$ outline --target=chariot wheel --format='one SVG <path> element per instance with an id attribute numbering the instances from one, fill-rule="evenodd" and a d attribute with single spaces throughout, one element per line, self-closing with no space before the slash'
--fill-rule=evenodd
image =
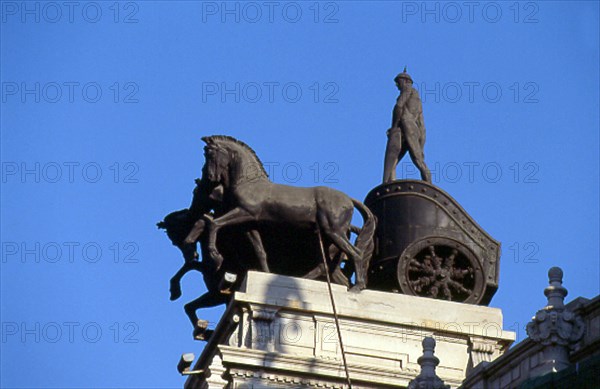
<path id="1" fill-rule="evenodd" d="M 465 245 L 451 238 L 439 237 L 431 237 L 414 242 L 406 248 L 400 257 L 397 268 L 397 274 L 400 288 L 405 294 L 472 304 L 476 304 L 480 302 L 483 296 L 485 285 L 484 274 L 480 262 L 472 251 Z"/>

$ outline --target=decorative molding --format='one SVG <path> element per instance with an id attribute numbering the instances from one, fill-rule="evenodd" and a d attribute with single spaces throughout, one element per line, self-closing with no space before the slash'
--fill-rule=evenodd
<path id="1" fill-rule="evenodd" d="M 490 362 L 497 358 L 501 353 L 501 349 L 497 343 L 481 337 L 477 336 L 469 336 L 469 352 L 470 356 L 469 365 L 469 370 L 470 370 L 478 365 L 483 362 Z"/>
<path id="2" fill-rule="evenodd" d="M 347 385 L 343 384 L 338 384 L 327 381 L 310 378 L 303 378 L 296 376 L 281 374 L 268 373 L 261 371 L 256 371 L 244 369 L 232 369 L 231 374 L 233 381 L 267 381 L 271 383 L 280 384 L 286 387 L 293 385 L 295 387 L 320 388 L 343 389 L 347 388 Z"/>
<path id="3" fill-rule="evenodd" d="M 219 371 L 220 379 L 229 380 L 228 389 L 245 384 L 256 387 L 342 387 L 346 384 L 335 324 L 331 310 L 327 288 L 322 282 L 250 271 L 242 289 L 234 294 L 213 336 L 206 346 L 196 365 L 197 369 L 209 370 L 216 355 L 225 370 Z M 514 338 L 514 333 L 501 330 L 502 318 L 500 309 L 427 299 L 427 305 L 424 298 L 366 290 L 356 295 L 332 284 L 340 315 L 340 324 L 350 376 L 357 387 L 372 389 L 387 389 L 404 387 L 421 372 L 422 367 L 418 364 L 423 337 L 435 336 L 441 364 L 436 367 L 437 375 L 453 388 L 459 386 L 465 377 L 471 353 L 480 353 L 474 360 L 490 360 L 504 351 Z M 185 389 L 206 389 L 205 377 L 189 378 Z M 251 378 L 238 377 L 234 371 L 249 371 L 258 376 Z M 493 325 L 498 331 L 479 331 L 481 326 Z M 299 303 L 290 305 L 287 296 L 297 296 Z M 300 384 L 284 384 L 291 379 Z"/>
<path id="4" fill-rule="evenodd" d="M 281 308 L 267 308 L 259 307 L 255 305 L 252 305 L 251 308 L 252 315 L 252 319 L 257 321 L 261 321 L 272 322 L 275 318 L 280 309 Z"/>

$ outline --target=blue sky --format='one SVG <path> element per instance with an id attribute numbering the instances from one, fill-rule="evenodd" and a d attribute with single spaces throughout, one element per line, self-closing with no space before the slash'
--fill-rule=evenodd
<path id="1" fill-rule="evenodd" d="M 469 8 L 461 2 L 228 2 L 161 1 L 119 2 L 1 2 L 1 108 L 2 210 L 1 317 L 1 388 L 178 388 L 184 384 L 175 367 L 181 352 L 201 352 L 204 343 L 194 342 L 182 305 L 205 291 L 200 275 L 190 275 L 183 281 L 183 298 L 169 302 L 168 280 L 181 264 L 179 253 L 154 225 L 168 212 L 188 206 L 194 183 L 203 163 L 201 136 L 226 133 L 247 142 L 268 165 L 275 182 L 304 186 L 329 185 L 361 199 L 381 181 L 386 132 L 397 93 L 392 79 L 406 65 L 422 94 L 427 129 L 426 160 L 432 170 L 434 183 L 452 195 L 491 235 L 503 243 L 499 288 L 490 306 L 503 308 L 505 327 L 523 338 L 525 324 L 543 303 L 548 267 L 562 266 L 570 298 L 599 294 L 599 15 L 598 2 L 478 2 Z M 399 166 L 399 174 L 416 179 L 417 172 L 407 159 Z M 202 311 L 201 316 L 216 323 L 223 308 Z"/>

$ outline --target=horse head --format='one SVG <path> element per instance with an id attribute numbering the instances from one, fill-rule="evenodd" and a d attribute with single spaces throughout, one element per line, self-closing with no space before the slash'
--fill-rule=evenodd
<path id="1" fill-rule="evenodd" d="M 220 185 L 229 186 L 230 172 L 230 165 L 233 157 L 228 150 L 214 143 L 207 143 L 204 149 L 205 163 L 203 170 L 203 177 L 206 177 L 209 182 L 214 185 Z"/>
<path id="2" fill-rule="evenodd" d="M 254 182 L 262 180 L 268 180 L 268 176 L 262 163 L 252 149 L 244 143 L 232 137 L 220 135 L 201 138 L 206 142 L 205 151 L 205 156 L 206 162 L 203 171 L 209 181 L 221 184 L 227 188 L 243 182 Z"/>
<path id="3" fill-rule="evenodd" d="M 178 247 L 182 252 L 184 256 L 184 260 L 187 262 L 194 260 L 197 256 L 196 251 L 195 244 L 191 245 L 185 243 L 185 239 L 194 225 L 195 221 L 191 216 L 190 210 L 186 209 L 173 212 L 164 217 L 164 220 L 157 223 L 157 227 L 166 231 L 168 237 L 174 246 Z"/>

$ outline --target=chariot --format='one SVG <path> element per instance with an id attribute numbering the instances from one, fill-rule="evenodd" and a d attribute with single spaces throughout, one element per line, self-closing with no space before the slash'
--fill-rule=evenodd
<path id="1" fill-rule="evenodd" d="M 410 180 L 398 180 L 375 187 L 366 197 L 365 203 L 378 218 L 375 242 L 375 252 L 369 270 L 368 288 L 473 304 L 487 305 L 498 288 L 500 243 L 483 230 L 451 196 L 435 186 L 424 181 Z"/>

